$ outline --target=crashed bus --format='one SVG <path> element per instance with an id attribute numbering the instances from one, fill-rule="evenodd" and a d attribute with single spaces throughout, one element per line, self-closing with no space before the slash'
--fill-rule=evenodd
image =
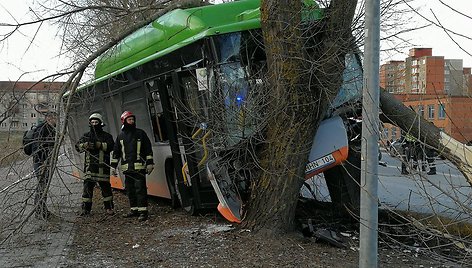
<path id="1" fill-rule="evenodd" d="M 233 222 L 241 222 L 243 195 L 249 191 L 247 178 L 239 178 L 237 174 L 244 173 L 240 160 L 228 160 L 227 155 L 240 144 L 246 142 L 260 131 L 257 127 L 257 117 L 247 112 L 257 105 L 253 91 L 262 86 L 266 62 L 260 20 L 260 0 L 244 0 L 232 2 L 171 11 L 130 35 L 99 57 L 95 69 L 95 79 L 81 86 L 73 96 L 70 117 L 73 128 L 69 128 L 69 134 L 72 145 L 88 128 L 87 116 L 94 111 L 103 115 L 107 130 L 116 138 L 121 128 L 120 115 L 125 109 L 136 114 L 137 126 L 145 131 L 151 139 L 156 169 L 147 177 L 148 195 L 171 199 L 173 207 L 180 205 L 192 215 L 206 209 L 218 209 L 225 218 Z M 339 107 L 359 100 L 362 86 L 362 70 L 359 55 L 354 50 L 345 57 L 344 84 L 317 132 L 306 168 L 307 179 L 338 166 L 348 158 L 349 139 L 353 134 L 347 125 L 346 118 L 336 112 Z M 324 12 L 313 3 L 308 8 L 310 20 L 319 20 Z M 124 189 L 124 177 L 120 171 L 118 176 L 111 177 L 112 188 Z M 75 167 L 80 167 L 81 157 L 74 152 Z M 219 133 L 226 133 L 224 139 Z"/>

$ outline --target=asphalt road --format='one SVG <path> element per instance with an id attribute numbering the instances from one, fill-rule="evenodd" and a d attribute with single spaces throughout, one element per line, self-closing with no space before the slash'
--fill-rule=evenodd
<path id="1" fill-rule="evenodd" d="M 382 161 L 386 162 L 386 166 L 379 165 L 378 171 L 379 175 L 378 194 L 379 200 L 382 206 L 407 211 L 411 211 L 423 213 L 437 213 L 443 216 L 456 219 L 464 219 L 472 223 L 472 188 L 466 181 L 464 177 L 449 161 L 436 159 L 437 175 L 428 175 L 424 172 L 416 171 L 409 175 L 401 175 L 401 160 L 392 157 L 386 153 L 382 153 Z M 315 194 L 318 200 L 325 201 L 330 201 L 329 194 L 323 176 L 313 178 L 310 184 L 315 185 Z M 304 196 L 311 196 L 305 189 L 301 189 Z"/>
<path id="2" fill-rule="evenodd" d="M 71 176 L 71 164 L 64 152 L 59 158 L 57 171 L 51 181 L 48 194 L 48 208 L 55 216 L 52 220 L 48 221 L 37 219 L 32 214 L 34 190 L 38 182 L 32 172 L 32 164 L 30 159 L 19 162 L 13 166 L 0 169 L 0 217 L 0 267 L 60 267 L 60 264 L 67 255 L 67 245 L 71 243 L 73 236 L 74 221 L 76 217 L 79 206 L 82 183 Z"/>

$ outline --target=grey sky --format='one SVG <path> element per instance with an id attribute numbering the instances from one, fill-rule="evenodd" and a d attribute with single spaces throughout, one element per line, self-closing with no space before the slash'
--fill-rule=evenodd
<path id="1" fill-rule="evenodd" d="M 19 79 L 25 81 L 37 80 L 62 69 L 67 65 L 66 59 L 56 56 L 60 50 L 60 38 L 55 36 L 56 32 L 50 25 L 44 24 L 38 33 L 33 43 L 29 43 L 36 32 L 38 26 L 29 26 L 5 40 L 0 42 L 0 81 Z M 467 36 L 472 36 L 472 17 L 472 0 L 442 0 L 447 4 L 468 16 L 463 16 L 451 11 L 451 9 L 441 4 L 439 0 L 415 0 L 415 6 L 421 6 L 420 14 L 436 22 L 432 10 L 444 26 L 451 29 L 460 34 Z M 443 30 L 435 26 L 430 27 L 410 33 L 403 36 L 419 47 L 432 47 L 434 56 L 443 56 L 449 59 L 463 59 L 465 67 L 472 67 L 472 57 L 458 47 Z M 27 13 L 29 0 L 1 0 L 0 5 L 0 23 L 13 23 L 15 19 L 20 22 L 29 21 L 31 13 Z M 408 52 L 408 48 L 394 54 L 382 54 L 381 63 L 387 60 L 404 60 Z M 466 50 L 472 54 L 472 41 L 453 34 L 457 42 Z M 10 28 L 0 25 L 0 34 L 4 35 Z M 418 17 L 417 25 L 425 25 L 425 21 Z"/>

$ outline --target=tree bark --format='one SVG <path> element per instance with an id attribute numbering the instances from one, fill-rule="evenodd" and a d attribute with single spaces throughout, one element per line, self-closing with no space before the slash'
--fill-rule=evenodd
<path id="1" fill-rule="evenodd" d="M 333 5 L 326 12 L 325 24 L 317 34 L 308 38 L 321 40 L 309 51 L 303 46 L 308 39 L 302 36 L 301 27 L 301 19 L 302 1 L 268 0 L 261 2 L 261 24 L 263 32 L 269 73 L 268 81 L 271 99 L 269 109 L 271 115 L 266 130 L 266 141 L 258 154 L 261 175 L 253 182 L 249 204 L 242 226 L 250 229 L 268 234 L 275 234 L 291 231 L 294 226 L 295 210 L 301 185 L 304 179 L 305 168 L 314 135 L 330 104 L 336 95 L 342 83 L 342 75 L 344 68 L 344 59 L 347 49 L 352 43 L 350 27 L 357 1 L 347 0 L 333 1 Z"/>

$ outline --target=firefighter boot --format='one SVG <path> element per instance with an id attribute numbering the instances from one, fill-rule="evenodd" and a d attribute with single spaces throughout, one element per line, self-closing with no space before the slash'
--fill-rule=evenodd
<path id="1" fill-rule="evenodd" d="M 125 218 L 139 217 L 139 214 L 137 210 L 131 210 L 126 214 L 122 216 Z"/>
<path id="2" fill-rule="evenodd" d="M 114 206 L 113 201 L 104 201 L 104 206 L 107 214 L 110 215 L 114 215 L 114 209 L 113 211 Z"/>
<path id="3" fill-rule="evenodd" d="M 138 219 L 138 221 L 146 221 L 148 218 L 148 213 L 147 211 L 144 211 L 140 212 Z"/>
<path id="4" fill-rule="evenodd" d="M 82 207 L 81 211 L 80 216 L 85 216 L 90 215 L 92 204 L 91 202 L 84 202 L 82 203 Z"/>
<path id="5" fill-rule="evenodd" d="M 408 175 L 409 173 L 405 164 L 402 162 L 401 170 L 401 174 L 404 175 Z"/>
<path id="6" fill-rule="evenodd" d="M 430 175 L 435 175 L 436 173 L 436 167 L 431 167 L 427 174 Z"/>

